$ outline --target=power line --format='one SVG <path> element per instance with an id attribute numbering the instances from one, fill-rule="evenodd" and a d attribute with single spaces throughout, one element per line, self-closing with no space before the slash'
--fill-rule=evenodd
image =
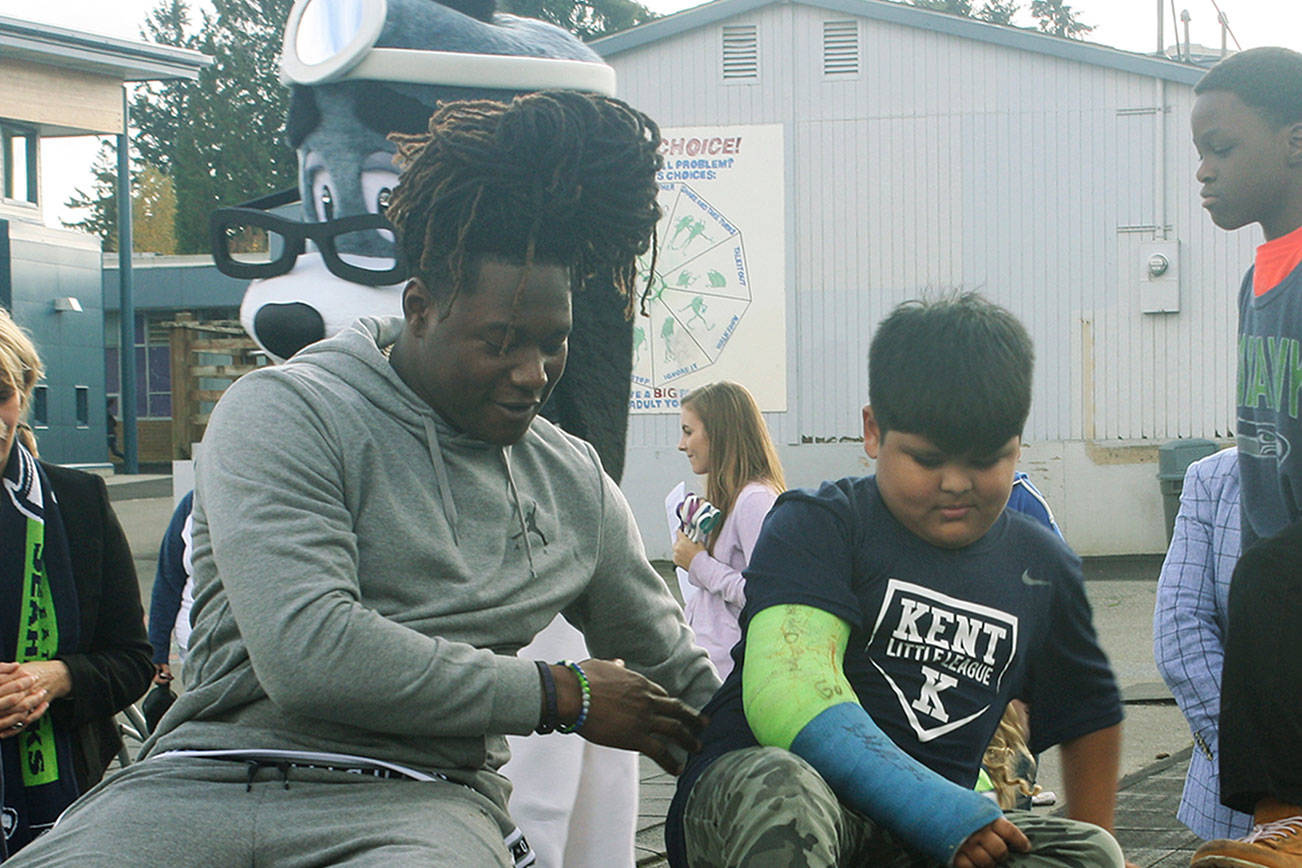
<path id="1" fill-rule="evenodd" d="M 1217 13 L 1218 21 L 1225 29 L 1233 40 L 1237 50 L 1241 51 L 1242 47 L 1240 43 L 1229 24 L 1227 15 L 1221 9 L 1216 0 L 1210 0 Z"/>

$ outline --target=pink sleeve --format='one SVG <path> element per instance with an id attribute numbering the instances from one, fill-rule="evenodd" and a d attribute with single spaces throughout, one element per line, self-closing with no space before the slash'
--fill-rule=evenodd
<path id="1" fill-rule="evenodd" d="M 720 532 L 714 551 L 722 553 L 733 553 L 734 544 L 741 549 L 740 563 L 727 563 L 716 559 L 704 551 L 698 553 L 689 564 L 689 580 L 693 585 L 719 596 L 738 609 L 745 604 L 744 579 L 741 573 L 748 562 L 760 532 L 763 521 L 777 496 L 771 489 L 759 484 L 750 484 L 743 490 Z"/>

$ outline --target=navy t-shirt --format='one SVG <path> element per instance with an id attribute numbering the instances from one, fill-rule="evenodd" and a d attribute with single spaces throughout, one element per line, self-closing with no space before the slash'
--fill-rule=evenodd
<path id="1" fill-rule="evenodd" d="M 983 755 L 1010 698 L 1021 698 L 1030 705 L 1030 748 L 1035 752 L 1118 723 L 1123 717 L 1116 683 L 1093 628 L 1077 556 L 1050 530 L 1025 516 L 1006 509 L 982 539 L 957 551 L 933 547 L 904 528 L 887 510 L 872 476 L 824 483 L 818 491 L 791 491 L 781 496 L 767 518 L 745 573 L 747 602 L 741 616 L 743 639 L 733 650 L 734 670 L 703 712 L 710 717 L 701 752 L 690 757 L 671 810 L 667 836 L 676 864 L 681 864 L 681 810 L 691 786 L 707 765 L 725 752 L 757 744 L 743 715 L 741 691 L 745 630 L 754 614 L 773 605 L 810 605 L 833 614 L 852 626 L 843 668 L 861 703 L 875 722 L 904 752 L 965 789 L 974 786 Z"/>
<path id="2" fill-rule="evenodd" d="M 1255 541 L 1272 537 L 1302 517 L 1302 340 L 1302 265 L 1260 297 L 1254 293 L 1254 269 L 1249 270 L 1240 289 L 1239 303 L 1238 417 L 1236 433 L 1241 481 L 1242 548 L 1245 552 Z"/>

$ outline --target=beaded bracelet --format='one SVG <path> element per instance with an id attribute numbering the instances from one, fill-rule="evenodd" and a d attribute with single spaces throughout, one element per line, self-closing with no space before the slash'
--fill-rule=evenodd
<path id="1" fill-rule="evenodd" d="M 542 661 L 535 661 L 539 674 L 543 693 L 544 709 L 541 719 L 534 731 L 539 734 L 547 734 L 552 732 L 557 728 L 558 708 L 556 685 L 549 665 Z"/>
<path id="2" fill-rule="evenodd" d="M 580 712 L 574 723 L 569 725 L 556 724 L 556 731 L 562 733 L 574 733 L 579 731 L 586 721 L 591 701 L 591 692 L 589 682 L 582 668 L 578 663 L 570 661 L 562 661 L 564 665 L 573 671 L 580 685 L 582 697 L 582 703 Z"/>

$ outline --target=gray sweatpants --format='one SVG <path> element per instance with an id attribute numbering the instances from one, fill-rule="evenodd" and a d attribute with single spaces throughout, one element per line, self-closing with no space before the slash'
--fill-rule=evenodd
<path id="1" fill-rule="evenodd" d="M 868 818 L 843 806 L 818 772 L 799 756 L 776 747 L 753 747 L 734 751 L 716 760 L 695 783 L 685 806 L 683 821 L 686 847 L 691 868 L 835 868 L 839 866 L 873 866 L 877 868 L 936 868 L 940 864 L 908 852 L 891 834 Z M 1014 855 L 1005 865 L 1021 868 L 1122 868 L 1124 861 L 1119 845 L 1106 831 L 1090 824 L 1023 811 L 1005 811 L 1006 818 L 1024 832 L 1033 846 L 1030 853 Z"/>
<path id="2" fill-rule="evenodd" d="M 70 807 L 52 829 L 5 863 L 5 868 L 25 866 L 120 866 L 124 865 L 211 866 L 458 866 L 508 868 L 512 864 L 490 801 L 473 790 L 455 783 L 373 778 L 341 771 L 291 768 L 287 777 L 275 768 L 260 768 L 249 785 L 248 767 L 240 762 L 165 757 L 134 764 L 88 792 Z"/>

